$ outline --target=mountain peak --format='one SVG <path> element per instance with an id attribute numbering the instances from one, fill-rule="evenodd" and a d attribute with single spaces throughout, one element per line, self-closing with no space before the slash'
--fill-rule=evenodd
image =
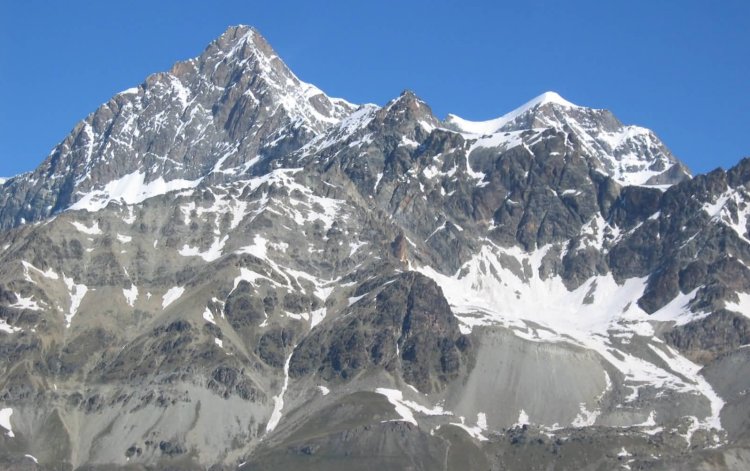
<path id="1" fill-rule="evenodd" d="M 446 127 L 475 138 L 502 133 L 547 129 L 566 130 L 576 135 L 578 140 L 585 143 L 587 152 L 596 158 L 602 171 L 623 184 L 660 184 L 675 183 L 691 176 L 686 167 L 676 159 L 652 131 L 641 127 L 624 125 L 609 111 L 580 106 L 572 103 L 553 91 L 546 91 L 513 110 L 497 118 L 484 121 L 470 121 L 450 113 L 442 124 Z"/>
<path id="2" fill-rule="evenodd" d="M 406 89 L 396 98 L 387 103 L 383 110 L 384 116 L 390 116 L 394 121 L 403 122 L 411 120 L 419 122 L 424 129 L 431 130 L 439 124 L 438 120 L 433 116 L 431 108 L 425 101 L 421 99 L 411 90 Z"/>
<path id="3" fill-rule="evenodd" d="M 256 28 L 251 26 L 241 24 L 230 26 L 214 41 L 222 41 L 228 43 L 238 43 L 246 39 L 252 39 L 257 36 L 258 37 L 265 42 L 265 40 Z"/>
<path id="4" fill-rule="evenodd" d="M 146 78 L 140 87 L 127 89 L 100 107 L 74 127 L 73 131 L 55 147 L 42 165 L 28 177 L 12 179 L 13 190 L 0 196 L 0 227 L 6 227 L 40 219 L 76 206 L 77 202 L 95 200 L 104 205 L 111 199 L 121 200 L 121 185 L 139 182 L 141 196 L 156 194 L 142 189 L 160 187 L 160 183 L 177 182 L 161 189 L 196 183 L 214 171 L 224 176 L 248 167 L 249 163 L 298 148 L 352 112 L 357 107 L 344 100 L 330 97 L 313 85 L 299 80 L 260 33 L 253 26 L 230 26 L 197 57 L 176 63 L 168 72 L 157 72 Z M 56 178 L 48 179 L 38 176 L 54 174 Z M 8 206 L 10 199 L 18 202 Z"/>
<path id="5" fill-rule="evenodd" d="M 387 103 L 384 108 L 386 109 L 390 109 L 408 107 L 414 107 L 425 106 L 429 108 L 426 102 L 417 96 L 414 91 L 408 89 L 404 89 L 398 96 Z"/>
<path id="6" fill-rule="evenodd" d="M 510 112 L 500 117 L 484 121 L 470 121 L 453 114 L 449 114 L 446 119 L 446 123 L 451 127 L 460 131 L 472 134 L 490 134 L 496 132 L 502 127 L 525 113 L 534 109 L 539 106 L 550 104 L 561 106 L 567 108 L 580 108 L 580 107 L 566 100 L 557 93 L 553 91 L 548 91 L 539 95 Z"/>
<path id="7" fill-rule="evenodd" d="M 231 26 L 208 46 L 204 55 L 209 54 L 217 54 L 221 57 L 231 60 L 233 59 L 239 62 L 244 62 L 253 57 L 266 59 L 268 61 L 279 57 L 263 36 L 256 28 L 244 25 L 237 26 Z"/>
<path id="8" fill-rule="evenodd" d="M 563 98 L 563 97 L 556 92 L 552 91 L 546 91 L 528 102 L 519 108 L 531 108 L 535 106 L 550 103 L 555 104 L 566 107 L 579 107 L 576 105 Z"/>
<path id="9" fill-rule="evenodd" d="M 259 97 L 268 92 L 274 96 L 273 101 L 285 109 L 291 117 L 318 131 L 327 126 L 337 122 L 357 107 L 343 100 L 329 97 L 316 87 L 299 79 L 286 64 L 256 28 L 244 25 L 230 26 L 220 37 L 211 44 L 202 56 L 209 66 L 221 61 L 231 64 L 244 75 L 248 87 L 258 77 L 268 88 L 250 91 Z M 237 76 L 231 73 L 224 75 L 225 83 L 219 84 L 225 88 L 233 86 L 231 82 L 237 80 Z"/>

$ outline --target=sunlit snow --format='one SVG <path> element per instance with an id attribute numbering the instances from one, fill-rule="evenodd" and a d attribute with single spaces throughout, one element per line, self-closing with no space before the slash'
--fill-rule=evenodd
<path id="1" fill-rule="evenodd" d="M 147 183 L 145 181 L 146 176 L 143 172 L 137 171 L 107 183 L 100 189 L 91 191 L 82 195 L 78 201 L 69 207 L 70 210 L 86 210 L 90 212 L 95 212 L 105 208 L 110 201 L 122 202 L 130 205 L 139 203 L 149 198 L 165 194 L 173 191 L 196 187 L 200 183 L 201 179 L 191 181 L 179 179 L 166 181 L 161 176 L 154 180 Z"/>
<path id="2" fill-rule="evenodd" d="M 27 297 L 23 297 L 18 293 L 14 293 L 17 299 L 17 301 L 8 307 L 19 309 L 23 309 L 35 311 L 41 311 L 41 307 L 31 296 Z"/>
<path id="3" fill-rule="evenodd" d="M 4 408 L 0 410 L 0 426 L 6 430 L 6 436 L 12 438 L 15 436 L 12 429 L 10 421 L 10 417 L 12 416 L 13 412 L 13 408 Z"/>
<path id="4" fill-rule="evenodd" d="M 65 316 L 65 322 L 66 328 L 69 328 L 74 317 L 77 313 L 81 303 L 88 290 L 87 286 L 83 284 L 75 284 L 73 278 L 69 278 L 64 276 L 63 279 L 66 286 L 69 292 L 70 300 L 69 312 Z"/>
<path id="5" fill-rule="evenodd" d="M 127 303 L 132 307 L 134 307 L 136 301 L 138 296 L 138 289 L 136 285 L 131 283 L 131 287 L 127 289 L 123 289 L 123 294 L 125 297 Z"/>
<path id="6" fill-rule="evenodd" d="M 162 304 L 162 309 L 166 309 L 169 305 L 176 301 L 184 293 L 185 289 L 184 287 L 172 287 L 163 295 Z"/>
<path id="7" fill-rule="evenodd" d="M 460 322 L 462 332 L 468 332 L 474 327 L 484 325 L 502 325 L 508 327 L 517 336 L 530 341 L 571 343 L 597 352 L 602 358 L 622 372 L 626 385 L 635 391 L 647 383 L 659 388 L 699 394 L 708 398 L 711 403 L 711 414 L 704 422 L 704 426 L 720 428 L 718 413 L 724 403 L 702 377 L 698 375 L 699 367 L 673 351 L 656 353 L 667 363 L 668 369 L 621 349 L 614 355 L 613 338 L 631 337 L 637 335 L 651 338 L 654 334 L 654 322 L 683 323 L 706 314 L 691 312 L 687 304 L 695 293 L 682 294 L 660 310 L 650 315 L 645 312 L 633 301 L 641 297 L 646 286 L 647 278 L 632 278 L 619 285 L 610 275 L 593 277 L 573 291 L 569 291 L 558 277 L 542 280 L 538 273 L 539 267 L 550 246 L 528 253 L 516 248 L 505 249 L 488 243 L 453 276 L 444 275 L 429 267 L 422 267 L 417 270 L 437 281 Z M 573 426 L 589 425 L 595 422 L 598 412 L 586 410 L 583 404 L 580 413 Z M 515 273 L 508 267 L 511 259 L 517 260 L 518 268 Z"/>

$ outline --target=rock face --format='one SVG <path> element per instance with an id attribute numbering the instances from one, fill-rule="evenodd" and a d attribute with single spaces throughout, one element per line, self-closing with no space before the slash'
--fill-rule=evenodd
<path id="1" fill-rule="evenodd" d="M 609 111 L 576 106 L 550 91 L 498 119 L 476 123 L 451 115 L 442 121 L 410 90 L 385 105 L 351 105 L 297 79 L 255 29 L 232 27 L 198 56 L 115 96 L 74 128 L 36 171 L 9 179 L 0 188 L 0 460 L 0 467 L 11 469 L 401 469 L 664 469 L 747 468 L 750 464 L 747 386 L 739 373 L 748 368 L 750 297 L 750 160 L 694 178 L 650 130 L 621 124 Z"/>
<path id="2" fill-rule="evenodd" d="M 456 379 L 465 364 L 470 344 L 468 337 L 460 333 L 458 323 L 440 289 L 434 281 L 418 273 L 411 272 L 389 279 L 376 279 L 382 286 L 376 286 L 371 282 L 361 285 L 354 293 L 354 301 L 341 320 L 320 327 L 300 342 L 291 358 L 289 371 L 292 378 L 317 373 L 328 382 L 345 382 L 370 369 L 381 366 L 388 371 L 401 371 L 405 381 L 420 391 L 428 393 L 443 389 L 446 384 Z"/>

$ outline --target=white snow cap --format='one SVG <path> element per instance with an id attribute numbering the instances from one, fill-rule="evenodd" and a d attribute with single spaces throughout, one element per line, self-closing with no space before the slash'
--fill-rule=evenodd
<path id="1" fill-rule="evenodd" d="M 553 91 L 548 91 L 536 97 L 510 112 L 500 117 L 485 121 L 470 121 L 453 114 L 447 116 L 446 121 L 458 127 L 459 131 L 472 134 L 490 134 L 495 132 L 504 125 L 528 111 L 533 109 L 538 106 L 546 104 L 553 104 L 568 108 L 577 108 L 578 106 L 566 100 L 557 93 Z"/>
<path id="2" fill-rule="evenodd" d="M 518 109 L 526 108 L 527 109 L 540 104 L 552 103 L 566 107 L 575 107 L 579 106 L 568 101 L 556 92 L 552 91 L 547 91 L 536 97 L 525 104 Z"/>

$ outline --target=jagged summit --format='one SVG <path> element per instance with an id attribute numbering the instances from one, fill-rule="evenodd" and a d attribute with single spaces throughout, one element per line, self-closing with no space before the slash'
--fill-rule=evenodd
<path id="1" fill-rule="evenodd" d="M 209 69 L 223 63 L 234 64 L 235 68 L 246 69 L 259 81 L 263 81 L 276 100 L 294 119 L 299 120 L 300 124 L 319 130 L 327 124 L 338 122 L 343 117 L 357 107 L 340 98 L 331 98 L 314 85 L 300 80 L 287 66 L 257 29 L 243 25 L 230 27 L 216 40 L 212 43 L 197 60 L 204 63 L 204 75 L 208 75 L 213 79 L 218 79 L 225 88 L 232 86 L 238 77 L 232 75 L 218 76 Z"/>
<path id="2" fill-rule="evenodd" d="M 210 49 L 214 45 L 225 52 L 229 52 L 236 49 L 237 46 L 247 41 L 249 45 L 253 45 L 266 52 L 270 52 L 270 46 L 263 36 L 255 27 L 241 24 L 239 25 L 231 25 L 220 35 L 216 39 L 212 41 L 206 49 Z"/>
<path id="3" fill-rule="evenodd" d="M 258 162 L 291 152 L 351 113 L 357 107 L 344 100 L 329 97 L 318 88 L 297 78 L 256 29 L 244 26 L 229 28 L 196 58 L 176 63 L 170 71 L 152 74 L 139 86 L 119 93 L 74 127 L 70 135 L 57 145 L 36 171 L 11 179 L 0 197 L 0 227 L 9 227 L 42 219 L 70 208 L 100 209 L 113 200 L 132 204 L 165 191 L 197 186 L 203 179 L 227 179 L 247 171 Z"/>
<path id="4" fill-rule="evenodd" d="M 390 116 L 397 121 L 414 120 L 423 122 L 428 132 L 440 124 L 434 116 L 430 106 L 423 100 L 416 95 L 416 93 L 410 90 L 404 90 L 398 97 L 388 102 L 383 108 L 383 113 Z"/>

